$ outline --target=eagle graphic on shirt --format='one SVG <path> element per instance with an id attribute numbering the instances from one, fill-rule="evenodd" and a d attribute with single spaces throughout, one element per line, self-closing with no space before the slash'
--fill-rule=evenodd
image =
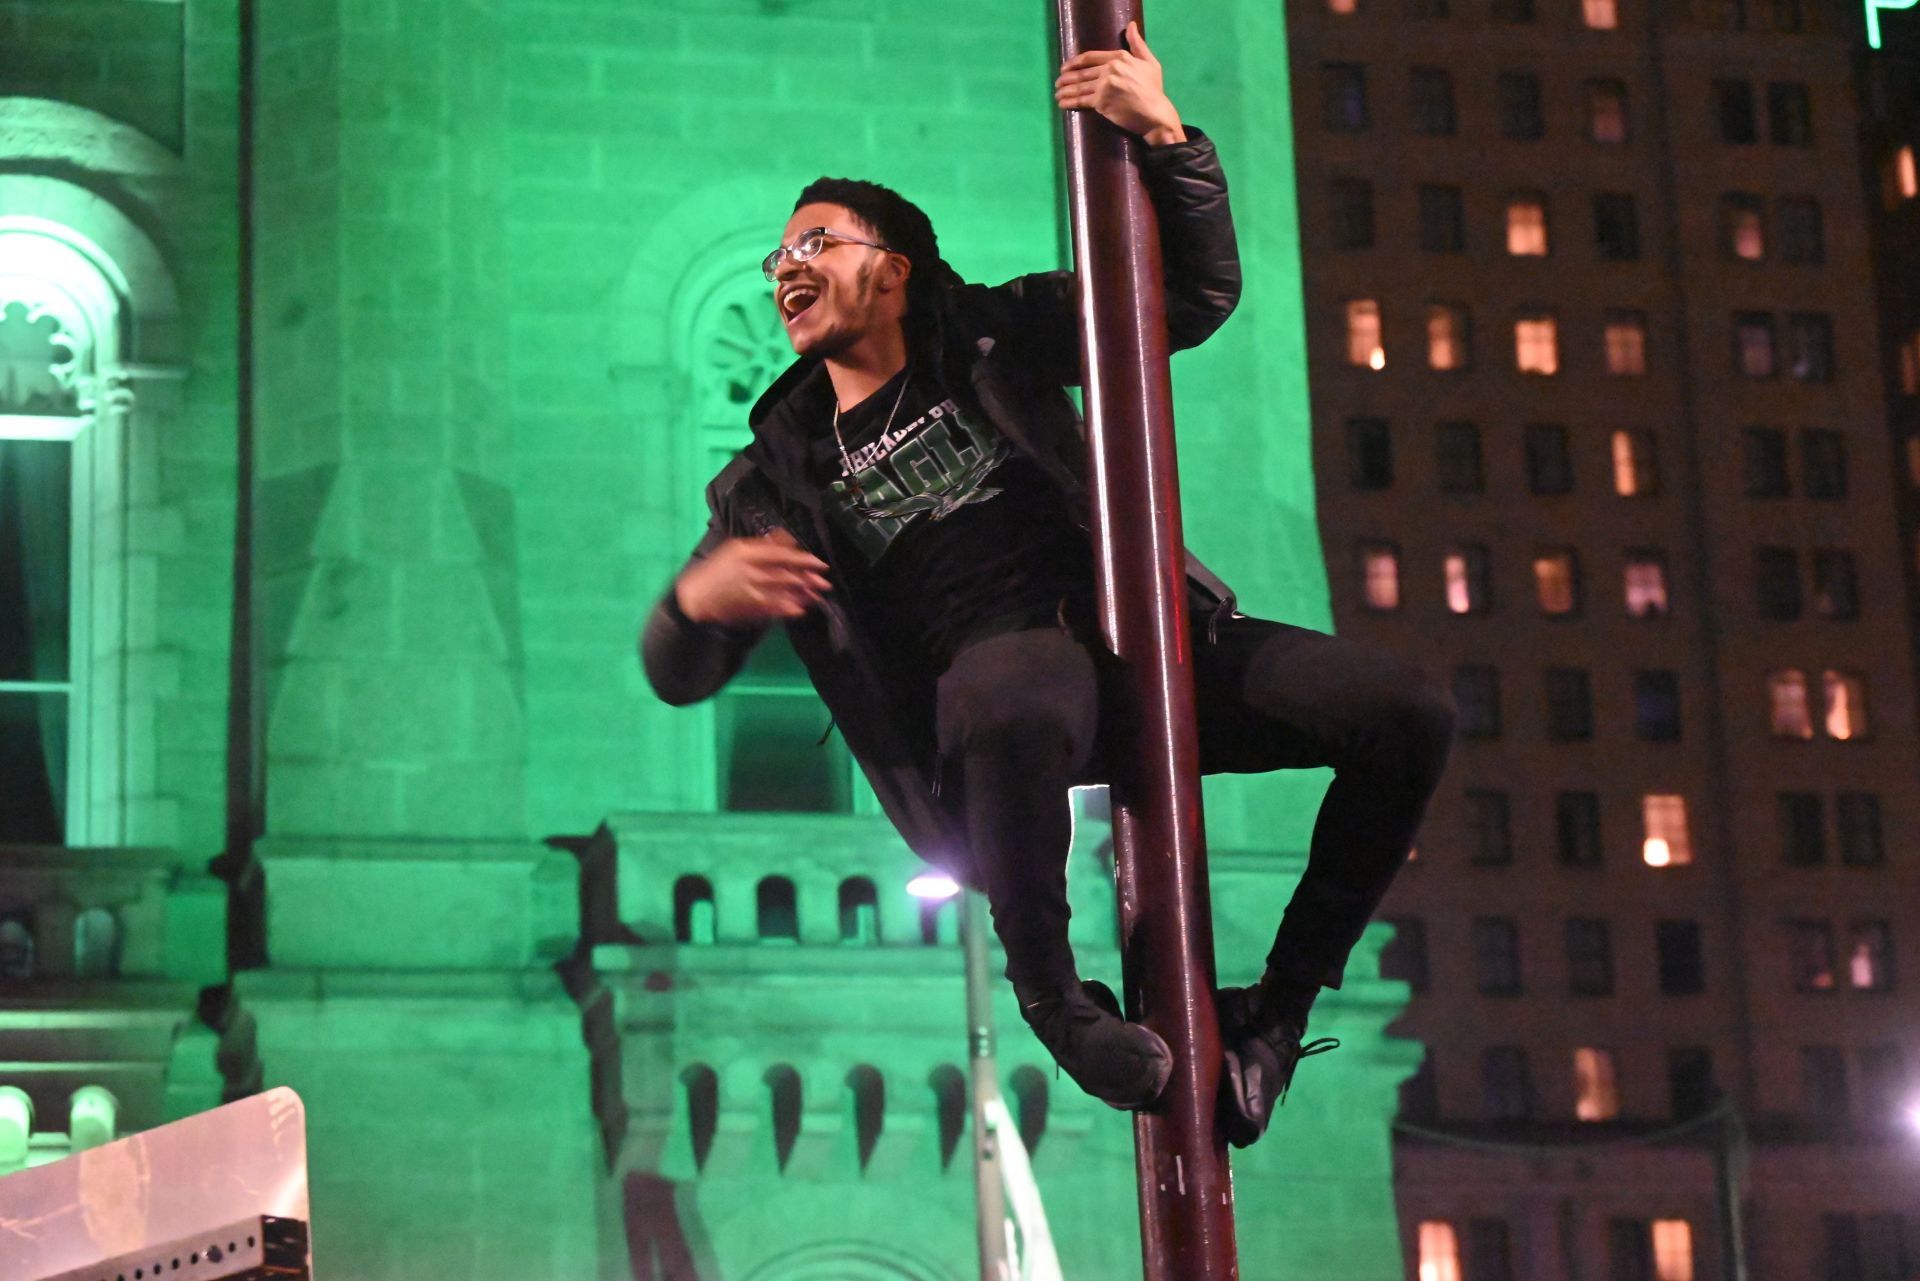
<path id="1" fill-rule="evenodd" d="M 877 561 L 909 525 L 921 516 L 936 522 L 967 506 L 987 501 L 1003 492 L 984 483 L 1014 453 L 1012 445 L 989 425 L 963 413 L 949 397 L 901 428 L 884 432 L 879 438 L 850 452 L 840 468 L 841 477 L 828 486 L 827 505 L 839 524 L 872 563 Z"/>

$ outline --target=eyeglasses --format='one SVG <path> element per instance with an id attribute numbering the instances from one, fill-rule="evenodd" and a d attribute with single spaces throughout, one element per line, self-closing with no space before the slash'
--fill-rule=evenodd
<path id="1" fill-rule="evenodd" d="M 766 256 L 762 263 L 763 276 L 770 282 L 775 280 L 783 258 L 797 263 L 810 261 L 828 247 L 830 241 L 854 244 L 877 248 L 890 252 L 900 252 L 885 244 L 839 233 L 824 227 L 815 227 L 802 232 L 792 245 L 777 248 Z"/>

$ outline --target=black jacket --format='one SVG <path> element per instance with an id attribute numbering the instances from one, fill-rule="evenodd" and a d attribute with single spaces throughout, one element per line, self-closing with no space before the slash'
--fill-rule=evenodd
<path id="1" fill-rule="evenodd" d="M 917 854 L 972 882 L 960 816 L 940 799 L 933 713 L 935 674 L 921 669 L 907 647 L 880 643 L 842 592 L 834 591 L 814 612 L 786 624 L 790 641 L 891 820 Z M 1086 450 L 1080 417 L 1064 388 L 1080 381 L 1080 353 L 1075 282 L 1067 271 L 1027 275 L 997 287 L 963 285 L 948 291 L 944 321 L 964 365 L 965 388 L 1000 432 L 1057 483 L 1075 518 L 1086 523 Z M 724 539 L 784 529 L 830 565 L 836 586 L 845 582 L 818 492 L 806 479 L 807 439 L 832 410 L 832 388 L 822 362 L 801 358 L 778 379 L 749 414 L 755 438 L 706 488 L 710 525 L 689 561 L 701 559 Z M 1239 300 L 1241 276 L 1225 181 L 1211 140 L 1190 127 L 1188 142 L 1144 149 L 1144 175 L 1161 230 L 1169 340 L 1174 350 L 1195 346 L 1220 327 Z M 692 622 L 679 610 L 671 586 L 649 614 L 640 643 L 645 672 L 659 698 L 678 707 L 711 697 L 738 671 L 765 628 L 738 629 Z M 1232 610 L 1233 594 L 1188 553 L 1189 607 L 1200 616 Z"/>

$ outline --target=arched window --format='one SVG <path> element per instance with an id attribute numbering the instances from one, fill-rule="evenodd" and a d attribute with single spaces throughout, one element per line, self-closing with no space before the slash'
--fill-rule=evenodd
<path id="1" fill-rule="evenodd" d="M 942 1170 L 947 1169 L 955 1154 L 967 1120 L 969 1095 L 965 1074 L 955 1065 L 939 1065 L 929 1074 L 928 1085 L 934 1095 L 937 1121 L 940 1162 Z"/>
<path id="2" fill-rule="evenodd" d="M 872 944 L 879 941 L 877 889 L 871 879 L 864 877 L 852 877 L 843 881 L 839 888 L 839 914 L 840 938 L 843 943 Z"/>
<path id="3" fill-rule="evenodd" d="M 864 802 L 856 807 L 855 769 L 841 739 L 827 732 L 830 719 L 781 626 L 770 629 L 714 706 L 716 795 L 720 810 L 790 812 L 870 812 Z M 750 438 L 746 417 L 754 402 L 794 358 L 772 300 L 772 290 L 757 271 L 757 258 L 742 254 L 738 269 L 714 290 L 696 314 L 690 344 L 700 482 L 717 473 Z M 688 493 L 698 496 L 702 485 L 693 485 Z"/>
<path id="4" fill-rule="evenodd" d="M 1015 1070 L 1009 1079 L 1009 1087 L 1015 1098 L 1014 1110 L 1017 1130 L 1029 1155 L 1036 1154 L 1046 1131 L 1049 1108 L 1048 1085 L 1047 1077 L 1035 1067 L 1026 1065 Z"/>
<path id="5" fill-rule="evenodd" d="M 35 968 L 35 943 L 30 927 L 30 919 L 23 915 L 17 914 L 0 917 L 0 978 L 31 978 Z"/>
<path id="6" fill-rule="evenodd" d="M 876 1147 L 883 1127 L 885 1110 L 885 1084 L 881 1073 L 870 1065 L 861 1064 L 851 1069 L 846 1079 L 848 1097 L 856 1140 L 856 1151 L 859 1168 L 865 1172 Z"/>
<path id="7" fill-rule="evenodd" d="M 710 1153 L 717 1128 L 718 1098 L 718 1075 L 709 1065 L 696 1063 L 683 1070 L 679 1077 L 685 1096 L 693 1160 L 697 1170 L 703 1170 Z"/>
<path id="8" fill-rule="evenodd" d="M 796 1070 L 788 1064 L 776 1064 L 762 1078 L 768 1089 L 776 1167 L 784 1172 L 799 1134 L 802 1116 L 802 1081 Z"/>
<path id="9" fill-rule="evenodd" d="M 959 939 L 957 898 L 952 897 L 937 899 L 922 899 L 919 903 L 921 942 L 927 946 L 958 945 Z"/>
<path id="10" fill-rule="evenodd" d="M 716 927 L 713 887 L 706 877 L 690 875 L 680 877 L 674 884 L 673 916 L 675 941 L 684 944 L 712 944 L 715 940 Z"/>
<path id="11" fill-rule="evenodd" d="M 793 881 L 783 876 L 769 876 L 760 881 L 756 894 L 757 935 L 761 942 L 796 943 L 799 939 L 796 898 Z"/>
<path id="12" fill-rule="evenodd" d="M 112 912 L 104 908 L 92 908 L 80 913 L 74 924 L 74 974 L 80 978 L 104 978 L 118 974 L 120 935 L 117 920 Z"/>

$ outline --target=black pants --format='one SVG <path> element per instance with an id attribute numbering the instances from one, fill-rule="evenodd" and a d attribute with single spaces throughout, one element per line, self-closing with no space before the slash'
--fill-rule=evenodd
<path id="1" fill-rule="evenodd" d="M 1215 640 L 1196 622 L 1193 649 L 1201 762 L 1204 773 L 1249 773 L 1330 765 L 1335 773 L 1314 826 L 1307 868 L 1285 912 L 1267 962 L 1283 983 L 1308 990 L 1340 986 L 1346 959 L 1404 860 L 1444 766 L 1455 724 L 1452 702 L 1430 677 L 1386 652 L 1287 624 L 1244 617 L 1221 620 Z M 938 734 L 947 781 L 960 786 L 974 856 L 1016 987 L 1037 990 L 1073 980 L 1065 867 L 1072 835 L 1068 788 L 1103 776 L 1099 756 L 1102 671 L 1088 645 L 1065 627 L 1041 627 L 993 635 L 962 649 L 938 683 Z"/>

